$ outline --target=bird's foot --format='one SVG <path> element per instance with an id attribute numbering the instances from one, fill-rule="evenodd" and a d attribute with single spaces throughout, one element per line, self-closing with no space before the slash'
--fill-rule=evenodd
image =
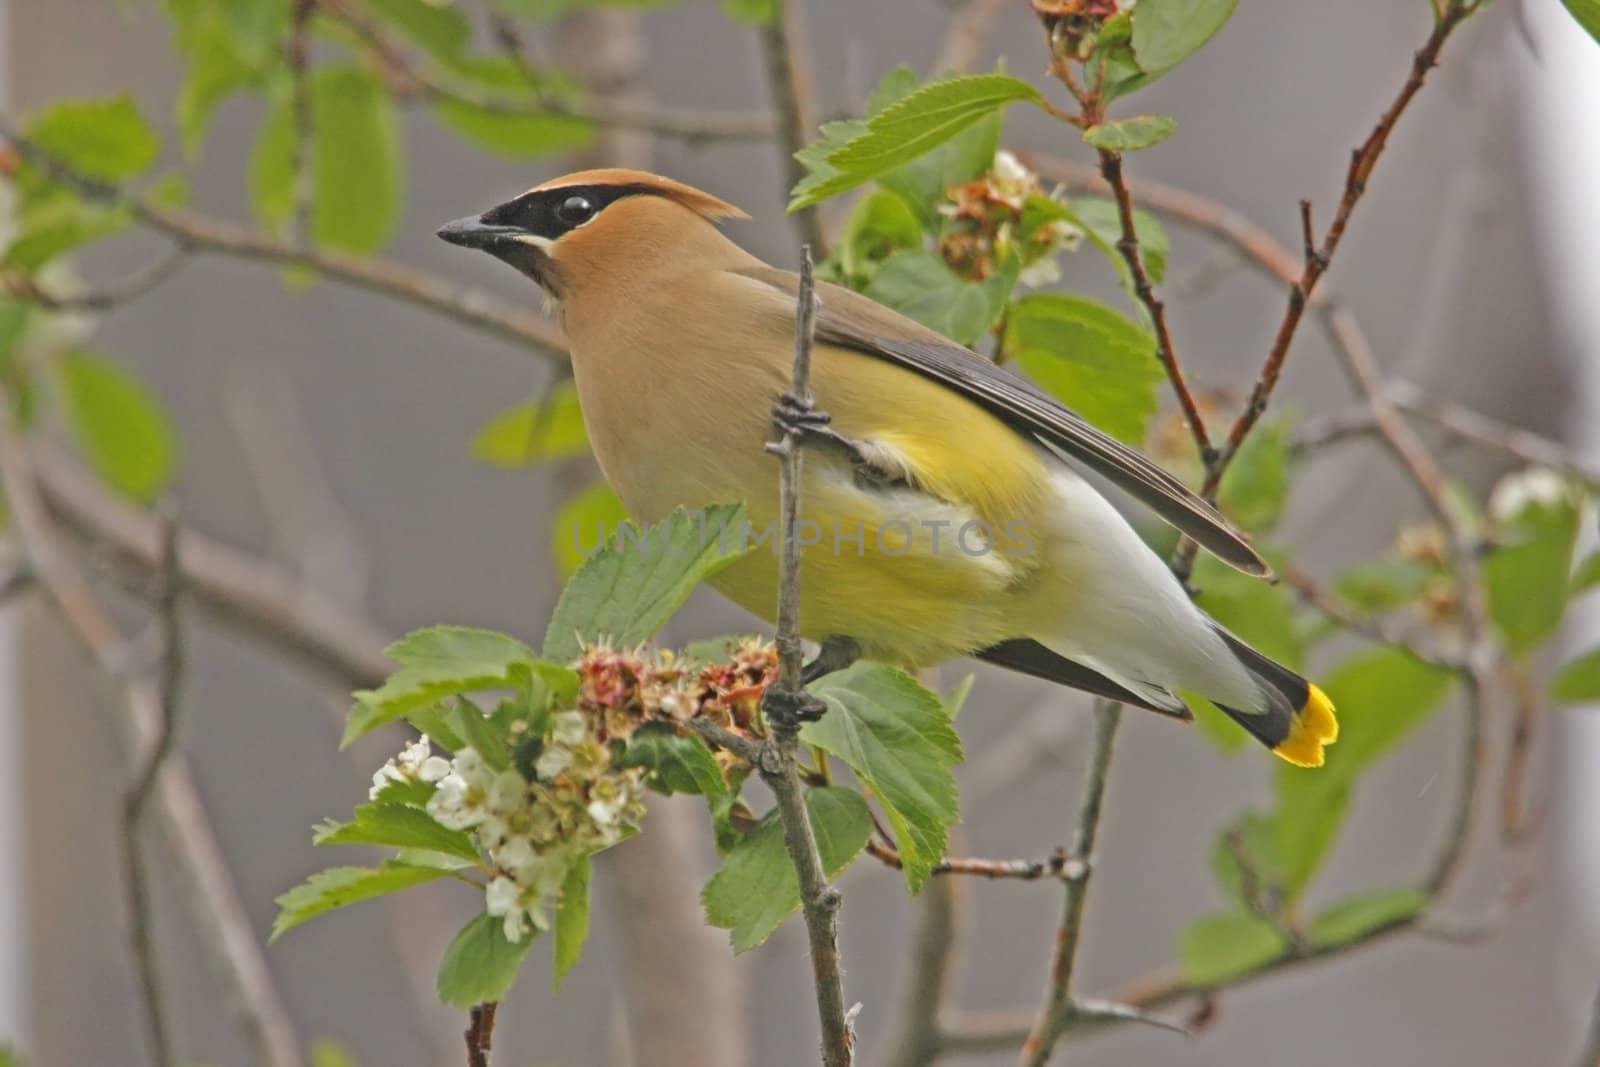
<path id="1" fill-rule="evenodd" d="M 801 724 L 819 721 L 828 709 L 823 700 L 802 689 L 790 690 L 775 684 L 767 688 L 762 700 L 762 710 L 775 732 L 792 734 L 798 731 Z"/>
<path id="2" fill-rule="evenodd" d="M 854 471 L 857 482 L 864 487 L 879 488 L 906 484 L 903 475 L 888 469 L 875 460 L 871 447 L 832 428 L 830 415 L 816 409 L 789 391 L 781 395 L 773 410 L 774 425 L 785 435 L 793 435 L 809 443 L 825 445 L 840 449 L 847 455 Z"/>

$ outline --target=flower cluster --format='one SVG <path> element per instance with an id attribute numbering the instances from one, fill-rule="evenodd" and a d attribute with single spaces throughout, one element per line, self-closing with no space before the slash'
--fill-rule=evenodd
<path id="1" fill-rule="evenodd" d="M 449 758 L 434 753 L 427 736 L 409 744 L 373 776 L 373 799 L 394 782 L 420 782 L 435 786 L 425 810 L 443 827 L 470 832 L 491 861 L 492 877 L 486 888 L 486 910 L 502 920 L 505 937 L 514 942 L 548 925 L 548 906 L 559 897 L 577 861 L 616 844 L 637 830 L 645 811 L 641 798 L 646 769 L 623 765 L 627 746 L 638 729 L 649 722 L 683 723 L 704 716 L 727 728 L 759 733 L 758 707 L 766 688 L 777 676 L 777 655 L 771 644 L 753 638 L 734 643 L 720 662 L 698 665 L 664 650 L 656 653 L 597 645 L 587 647 L 573 665 L 579 677 L 575 706 L 510 721 L 501 758 L 489 760 L 474 747 L 461 747 Z M 717 753 L 723 767 L 729 770 L 733 756 Z M 463 705 L 470 714 L 480 714 L 470 702 Z"/>
<path id="2" fill-rule="evenodd" d="M 1067 219 L 1044 217 L 1025 227 L 1030 198 L 1036 203 L 1044 198 L 1038 177 L 1008 151 L 997 152 L 992 170 L 982 178 L 947 189 L 946 200 L 938 210 L 951 221 L 940 241 L 939 252 L 960 275 L 979 282 L 993 275 L 1008 254 L 1020 254 L 1023 266 L 1021 280 L 1027 285 L 1044 285 L 1059 279 L 1056 252 L 1075 249 L 1083 233 Z"/>

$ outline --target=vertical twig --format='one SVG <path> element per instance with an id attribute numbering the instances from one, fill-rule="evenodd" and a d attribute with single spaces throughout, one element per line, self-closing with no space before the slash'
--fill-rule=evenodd
<path id="1" fill-rule="evenodd" d="M 794 156 L 805 147 L 816 125 L 812 95 L 813 83 L 803 45 L 803 23 L 800 0 L 774 0 L 772 18 L 760 31 L 766 73 L 778 120 L 778 144 L 784 155 L 786 190 L 791 189 L 806 176 L 805 167 Z M 813 205 L 794 213 L 793 218 L 802 241 L 820 257 L 826 257 L 828 247 L 817 206 Z"/>
<path id="2" fill-rule="evenodd" d="M 787 848 L 798 875 L 805 922 L 809 936 L 814 982 L 822 1033 L 822 1061 L 825 1067 L 848 1067 L 853 1063 L 854 1037 L 844 1001 L 837 918 L 841 903 L 839 891 L 828 883 L 806 806 L 796 760 L 799 724 L 795 713 L 808 700 L 802 680 L 803 650 L 799 633 L 800 587 L 799 507 L 802 472 L 800 432 L 791 429 L 766 447 L 780 462 L 781 571 L 776 640 L 780 661 L 780 678 L 769 688 L 766 700 L 773 736 L 761 746 L 757 765 L 763 778 L 775 794 Z M 806 408 L 812 404 L 809 376 L 817 306 L 810 246 L 802 246 L 794 366 L 790 393 Z"/>
<path id="3" fill-rule="evenodd" d="M 1019 1062 L 1026 1067 L 1041 1067 L 1048 1062 L 1057 1041 L 1074 1014 L 1071 986 L 1089 882 L 1093 869 L 1092 856 L 1098 832 L 1117 730 L 1121 720 L 1121 705 L 1107 701 L 1097 701 L 1095 709 L 1095 735 L 1088 775 L 1078 812 L 1073 857 L 1079 864 L 1079 876 L 1067 881 L 1049 984 L 1035 1023 L 1023 1046 Z"/>
<path id="4" fill-rule="evenodd" d="M 130 940 L 139 982 L 145 1026 L 154 1064 L 164 1067 L 175 1063 L 170 1034 L 165 1020 L 164 1001 L 153 934 L 149 880 L 141 839 L 146 811 L 159 775 L 177 740 L 178 692 L 183 666 L 178 603 L 181 581 L 178 563 L 178 527 L 175 519 L 168 515 L 163 522 L 158 594 L 156 607 L 161 636 L 161 651 L 155 697 L 160 714 L 153 740 L 125 794 L 121 823 L 121 833 Z"/>
<path id="5" fill-rule="evenodd" d="M 311 242 L 311 220 L 314 201 L 313 158 L 313 120 L 308 71 L 311 19 L 317 5 L 317 0 L 294 0 L 291 25 L 285 51 L 286 62 L 290 73 L 293 140 L 291 156 L 293 201 L 291 243 L 307 245 Z"/>
<path id="6" fill-rule="evenodd" d="M 197 926 L 229 983 L 249 1037 L 257 1046 L 260 1060 L 272 1067 L 302 1067 L 301 1043 L 272 976 L 195 783 L 181 752 L 171 752 L 153 789 Z M 33 573 L 70 630 L 106 674 L 116 674 L 125 645 L 121 634 L 57 538 L 39 490 L 26 444 L 9 422 L 10 398 L 0 389 L 0 482 L 10 509 L 14 535 Z M 136 680 L 125 688 L 127 715 L 119 724 L 132 751 L 154 751 L 163 716 L 158 695 L 146 680 Z"/>
<path id="7" fill-rule="evenodd" d="M 464 1034 L 467 1051 L 467 1067 L 489 1067 L 490 1057 L 497 1007 L 497 1003 L 492 1001 L 482 1003 L 470 1009 L 469 1024 Z"/>

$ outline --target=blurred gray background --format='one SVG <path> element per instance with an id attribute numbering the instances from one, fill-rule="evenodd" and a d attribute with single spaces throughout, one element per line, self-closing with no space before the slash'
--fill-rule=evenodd
<path id="1" fill-rule="evenodd" d="M 467 458 L 473 429 L 544 382 L 549 367 L 522 351 L 404 306 L 327 283 L 290 291 L 271 268 L 209 257 L 104 321 L 95 345 L 138 370 L 175 412 L 183 434 L 182 515 L 199 529 L 316 572 L 391 631 L 447 620 L 540 635 L 554 594 L 546 541 L 552 508 L 583 474 L 491 471 Z M 1359 313 L 1383 361 L 1442 394 L 1559 435 L 1567 396 L 1526 205 L 1532 194 L 1517 94 L 1541 69 L 1508 1 L 1463 28 L 1384 160 L 1330 281 Z M 1087 1065 L 1563 1064 L 1572 1058 L 1595 986 L 1596 957 L 1570 936 L 1583 902 L 1560 888 L 1549 859 L 1565 817 L 1557 805 L 1553 829 L 1517 853 L 1499 850 L 1487 806 L 1451 907 L 1470 917 L 1493 907 L 1508 879 L 1530 880 L 1533 894 L 1482 944 L 1466 947 L 1406 936 L 1222 996 L 1216 1022 L 1193 1040 L 1139 1028 L 1068 1039 L 1061 1061 Z M 602 863 L 591 951 L 557 998 L 549 992 L 546 942 L 500 1015 L 495 1062 L 509 1065 L 807 1063 L 815 1031 L 803 934 L 793 922 L 765 947 L 728 964 L 722 934 L 701 930 L 692 892 L 714 861 L 702 820 L 692 807 Z M 1298 247 L 1297 198 L 1309 195 L 1329 218 L 1348 154 L 1396 90 L 1428 24 L 1423 0 L 1247 2 L 1217 41 L 1141 98 L 1140 109 L 1179 116 L 1179 134 L 1128 167 L 1226 202 Z M 43 611 L 25 630 L 24 691 L 5 713 L 23 720 L 30 942 L 25 957 L 0 963 L 23 974 L 32 1062 L 49 1066 L 143 1062 L 112 836 L 123 767 L 105 690 Z M 192 614 L 184 742 L 259 931 L 270 928 L 273 897 L 331 858 L 310 848 L 310 825 L 365 798 L 369 773 L 399 745 L 388 735 L 337 753 L 339 688 Z M 1082 989 L 1107 991 L 1173 960 L 1178 930 L 1222 903 L 1207 863 L 1214 832 L 1243 807 L 1269 804 L 1272 761 L 1253 751 L 1222 758 L 1193 730 L 1130 714 L 1119 742 L 1080 972 Z M 458 1063 L 461 1017 L 432 1003 L 437 954 L 475 902 L 446 885 L 320 921 L 273 946 L 269 957 L 304 1035 L 340 1039 L 364 1065 Z M 969 755 L 961 849 L 988 856 L 1037 856 L 1068 840 L 1090 720 L 1084 700 L 985 672 L 961 723 Z M 181 73 L 162 20 L 143 2 L 11 0 L 7 68 L 13 108 L 128 90 L 165 116 Z M 1416 878 L 1442 835 L 1458 748 L 1455 716 L 1446 711 L 1363 783 L 1347 828 L 1309 904 Z M 416 115 L 406 125 L 405 224 L 389 255 L 531 305 L 537 300 L 509 271 L 436 242 L 432 229 L 572 166 L 493 161 Z M 1060 904 L 1057 885 L 983 882 L 956 886 L 965 922 L 954 1000 L 969 1010 L 1036 1007 Z M 852 112 L 887 68 L 930 65 L 949 12 L 935 0 L 811 1 L 805 14 L 824 112 Z M 684 105 L 745 107 L 767 99 L 756 39 L 705 0 L 644 17 L 642 93 Z M 894 872 L 864 861 L 843 883 L 847 997 L 861 1000 L 862 1064 L 883 1063 L 898 1023 L 917 905 Z M 1422 511 L 1394 474 L 1373 472 L 1375 452 L 1358 445 L 1304 471 L 1287 537 L 1318 573 L 1380 545 Z M 1282 293 L 1235 268 L 1197 294 L 1167 286 L 1178 347 L 1204 385 L 1252 378 L 1282 310 Z M 748 208 L 732 235 L 769 261 L 792 267 L 797 237 L 782 215 L 785 182 L 771 145 L 655 145 L 653 167 Z M 159 883 L 158 935 L 185 1062 L 249 1063 L 177 891 Z M 197 207 L 246 218 L 246 169 L 259 107 L 237 100 L 222 110 L 195 179 Z M 335 508 L 309 533 L 277 517 L 258 473 L 276 444 L 309 447 Z M 1307 413 L 1339 408 L 1351 399 L 1320 335 L 1304 329 L 1277 403 Z M 1036 21 L 1019 0 L 1002 12 L 982 62 L 1042 80 L 1045 55 Z M 1070 133 L 1019 111 L 1006 132 L 1007 145 L 1088 157 Z M 705 593 L 670 630 L 681 641 L 751 624 Z M 1030 764 L 1007 766 L 993 752 L 1042 710 L 1070 728 L 1049 730 Z M 1549 759 L 1557 734 L 1544 729 L 1530 778 L 1536 804 L 1557 797 L 1571 762 Z M 1194 278 L 1214 250 L 1174 225 L 1171 278 Z M 1103 265 L 1087 254 L 1067 263 L 1067 284 L 1103 291 Z M 93 257 L 95 277 L 140 262 L 145 244 Z M 1470 453 L 1450 454 L 1454 469 L 1478 486 L 1497 472 Z M 705 1036 L 733 1019 L 746 1026 L 747 1048 Z M 539 47 L 570 63 L 575 35 L 551 33 Z M 1491 780 L 1508 721 L 1491 718 Z M 946 1062 L 1010 1064 L 1012 1052 Z"/>

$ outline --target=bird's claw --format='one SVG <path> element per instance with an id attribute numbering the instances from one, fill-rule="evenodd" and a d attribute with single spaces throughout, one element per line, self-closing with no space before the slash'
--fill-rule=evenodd
<path id="1" fill-rule="evenodd" d="M 773 409 L 773 420 L 780 432 L 804 437 L 813 436 L 835 436 L 826 430 L 831 421 L 831 416 L 814 408 L 811 404 L 790 392 L 785 392 L 779 398 Z"/>

